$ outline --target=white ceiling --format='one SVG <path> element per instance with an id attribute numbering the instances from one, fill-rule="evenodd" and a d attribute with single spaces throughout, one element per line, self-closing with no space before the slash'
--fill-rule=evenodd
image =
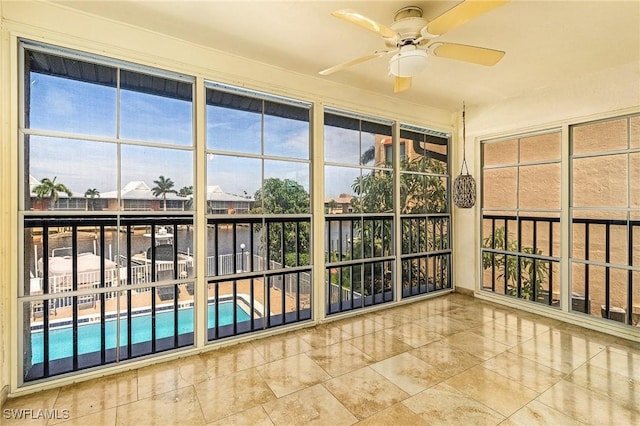
<path id="1" fill-rule="evenodd" d="M 442 36 L 438 40 L 492 48 L 507 52 L 503 60 L 493 67 L 485 67 L 433 56 L 425 71 L 413 79 L 413 87 L 407 92 L 393 94 L 393 80 L 387 73 L 387 55 L 326 77 L 317 75 L 320 70 L 385 48 L 383 40 L 373 33 L 331 16 L 332 11 L 343 8 L 353 9 L 383 24 L 390 25 L 397 10 L 410 4 L 421 7 L 427 20 L 433 19 L 461 1 L 268 1 L 100 1 L 56 1 L 69 7 L 148 29 L 307 75 L 418 103 L 451 110 L 458 110 L 463 100 L 470 105 L 488 104 L 519 96 L 532 90 L 561 85 L 589 74 L 631 63 L 640 64 L 640 0 L 614 1 L 610 0 L 594 1 L 575 0 L 539 1 L 514 0 Z"/>

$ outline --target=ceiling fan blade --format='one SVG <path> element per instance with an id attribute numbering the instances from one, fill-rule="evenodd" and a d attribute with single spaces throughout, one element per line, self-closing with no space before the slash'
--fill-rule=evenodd
<path id="1" fill-rule="evenodd" d="M 348 9 L 342 9 L 333 12 L 332 15 L 339 18 L 355 24 L 370 31 L 374 32 L 385 38 L 393 38 L 397 37 L 397 32 L 388 27 L 373 20 L 355 11 Z"/>
<path id="2" fill-rule="evenodd" d="M 329 75 L 346 68 L 381 56 L 389 52 L 385 51 L 379 51 L 371 54 L 367 55 L 357 58 L 351 60 L 331 67 L 323 70 L 318 73 L 321 75 Z"/>
<path id="3" fill-rule="evenodd" d="M 479 16 L 507 3 L 510 0 L 494 0 L 490 1 L 480 0 L 466 0 L 433 20 L 423 30 L 423 35 L 427 38 L 441 35 Z"/>
<path id="4" fill-rule="evenodd" d="M 435 56 L 453 59 L 488 66 L 494 65 L 501 60 L 506 53 L 502 51 L 466 45 L 450 43 L 435 43 L 430 46 L 430 49 Z"/>
<path id="5" fill-rule="evenodd" d="M 411 77 L 400 77 L 396 76 L 394 82 L 394 93 L 398 93 L 407 90 L 411 87 L 412 79 Z"/>

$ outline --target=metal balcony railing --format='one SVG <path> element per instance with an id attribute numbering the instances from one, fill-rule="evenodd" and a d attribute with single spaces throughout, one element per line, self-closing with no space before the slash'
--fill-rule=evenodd
<path id="1" fill-rule="evenodd" d="M 574 218 L 572 222 L 571 287 L 572 293 L 571 310 L 632 325 L 639 323 L 640 307 L 636 287 L 640 270 L 637 258 L 639 253 L 634 247 L 634 236 L 640 232 L 640 220 Z M 483 289 L 559 308 L 560 218 L 554 217 L 495 215 L 483 215 L 484 231 L 482 253 L 484 273 L 483 280 Z M 598 270 L 597 275 L 591 271 Z"/>

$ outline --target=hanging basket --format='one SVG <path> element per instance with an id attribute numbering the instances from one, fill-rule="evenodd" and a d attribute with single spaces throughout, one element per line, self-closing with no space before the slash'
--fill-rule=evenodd
<path id="1" fill-rule="evenodd" d="M 456 206 L 460 208 L 471 208 L 475 205 L 476 199 L 476 186 L 474 178 L 468 172 L 465 174 L 460 174 L 454 181 L 453 196 L 453 200 Z"/>
<path id="2" fill-rule="evenodd" d="M 463 129 L 463 136 L 462 140 L 463 148 L 463 159 L 460 174 L 454 181 L 453 194 L 453 200 L 456 206 L 460 208 L 471 208 L 475 205 L 476 199 L 476 186 L 474 178 L 469 173 L 466 161 L 466 127 L 465 123 L 466 109 L 463 102 L 463 111 L 462 115 Z M 466 173 L 462 174 L 464 170 Z"/>

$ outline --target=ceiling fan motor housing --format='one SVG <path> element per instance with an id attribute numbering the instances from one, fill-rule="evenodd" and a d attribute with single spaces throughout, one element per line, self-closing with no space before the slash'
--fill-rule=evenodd
<path id="1" fill-rule="evenodd" d="M 394 21 L 389 27 L 396 32 L 397 36 L 393 38 L 385 38 L 385 44 L 389 47 L 399 47 L 408 44 L 415 44 L 416 40 L 421 37 L 421 31 L 429 22 L 422 17 L 422 9 L 414 6 L 410 6 L 400 10 L 396 13 Z"/>

